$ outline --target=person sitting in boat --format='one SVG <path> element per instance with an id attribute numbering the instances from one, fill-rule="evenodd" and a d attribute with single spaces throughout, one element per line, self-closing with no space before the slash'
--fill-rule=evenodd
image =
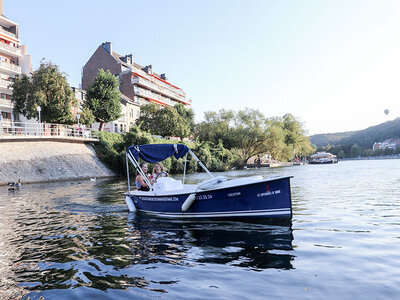
<path id="1" fill-rule="evenodd" d="M 167 177 L 170 175 L 166 172 L 165 171 L 164 167 L 161 163 L 157 163 L 154 165 L 153 172 L 153 173 L 150 178 L 152 184 L 156 182 L 158 178 L 163 177 Z"/>
<path id="2" fill-rule="evenodd" d="M 139 191 L 149 191 L 150 189 L 148 185 L 145 182 L 140 174 L 139 173 L 136 177 L 136 187 L 137 187 Z M 141 162 L 140 167 L 144 174 L 146 174 L 148 169 L 148 168 L 147 164 Z"/>

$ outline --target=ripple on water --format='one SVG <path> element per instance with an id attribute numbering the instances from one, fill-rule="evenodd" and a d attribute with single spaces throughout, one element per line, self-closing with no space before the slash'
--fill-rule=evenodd
<path id="1" fill-rule="evenodd" d="M 399 270 L 397 263 L 400 259 L 399 232 L 400 218 L 398 198 L 400 160 L 388 161 L 343 162 L 330 166 L 303 166 L 295 168 L 264 169 L 228 172 L 227 176 L 238 177 L 258 174 L 263 176 L 294 175 L 292 182 L 292 196 L 294 216 L 292 222 L 174 221 L 127 213 L 124 201 L 125 182 L 108 180 L 26 185 L 19 192 L 9 193 L 5 187 L 0 187 L 0 298 L 43 297 L 50 299 L 102 298 L 123 299 L 127 298 L 208 299 L 263 299 L 277 297 L 296 299 L 372 299 L 393 298 L 400 293 Z M 189 181 L 202 180 L 206 174 L 189 175 Z"/>

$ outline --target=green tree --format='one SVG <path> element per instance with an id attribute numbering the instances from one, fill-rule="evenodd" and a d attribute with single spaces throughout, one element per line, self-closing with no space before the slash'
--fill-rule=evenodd
<path id="1" fill-rule="evenodd" d="M 163 136 L 178 136 L 182 141 L 184 137 L 189 137 L 191 132 L 189 124 L 185 118 L 181 115 L 178 112 L 175 107 L 167 106 L 158 111 L 157 118 L 157 126 L 158 124 L 157 132 L 154 134 L 159 134 Z"/>
<path id="2" fill-rule="evenodd" d="M 31 78 L 24 74 L 16 79 L 13 85 L 13 90 L 14 112 L 22 114 L 29 119 L 34 118 L 38 118 L 37 106 L 41 108 L 41 120 L 46 122 L 70 124 L 73 123 L 73 117 L 71 111 L 71 106 L 76 102 L 71 89 L 67 81 L 65 73 L 62 73 L 57 65 L 42 60 L 39 69 L 33 72 Z"/>
<path id="3" fill-rule="evenodd" d="M 393 155 L 395 153 L 395 149 L 391 148 L 386 148 L 384 149 L 383 150 L 383 155 Z"/>
<path id="4" fill-rule="evenodd" d="M 240 151 L 243 162 L 247 162 L 250 157 L 261 154 L 268 153 L 275 159 L 280 160 L 291 160 L 295 154 L 302 156 L 314 153 L 315 148 L 311 146 L 309 139 L 306 135 L 301 123 L 294 118 L 290 113 L 282 117 L 276 117 L 268 119 L 260 112 L 256 110 L 246 108 L 237 112 L 230 110 L 221 110 L 218 112 L 205 112 L 205 121 L 196 126 L 196 138 L 201 141 L 209 141 L 215 145 L 221 141 L 228 150 L 236 149 Z"/>
<path id="5" fill-rule="evenodd" d="M 91 110 L 87 107 L 83 107 L 80 113 L 80 120 L 81 124 L 89 125 L 95 122 L 95 118 Z"/>
<path id="6" fill-rule="evenodd" d="M 140 116 L 137 121 L 137 123 L 141 129 L 152 134 L 159 134 L 157 133 L 156 133 L 159 126 L 157 118 L 158 118 L 158 113 L 161 108 L 160 106 L 153 103 L 151 103 L 141 106 L 140 111 Z"/>
<path id="7" fill-rule="evenodd" d="M 345 157 L 345 153 L 344 150 L 340 150 L 337 155 L 338 158 L 341 159 Z"/>
<path id="8" fill-rule="evenodd" d="M 102 131 L 104 127 L 105 123 L 118 119 L 121 115 L 120 94 L 118 87 L 118 80 L 109 70 L 105 71 L 102 69 L 100 69 L 98 74 L 90 85 L 87 90 L 86 101 L 83 106 L 91 110 L 96 122 L 100 122 L 99 130 Z"/>
<path id="9" fill-rule="evenodd" d="M 373 150 L 373 156 L 381 156 L 382 154 L 382 149 L 377 149 Z"/>
<path id="10" fill-rule="evenodd" d="M 282 126 L 285 131 L 285 143 L 288 147 L 293 149 L 293 155 L 305 156 L 313 153 L 314 151 L 304 129 L 303 128 L 303 124 L 296 119 L 292 114 L 285 114 L 282 118 Z"/>
<path id="11" fill-rule="evenodd" d="M 266 120 L 263 114 L 257 110 L 247 108 L 239 111 L 236 115 L 235 122 L 235 126 L 229 132 L 229 133 L 235 142 L 235 147 L 241 150 L 242 157 L 244 164 L 253 156 L 262 154 L 267 152 L 267 125 Z"/>
<path id="12" fill-rule="evenodd" d="M 291 152 L 290 150 L 285 143 L 285 133 L 284 129 L 280 126 L 276 124 L 271 124 L 268 129 L 267 132 L 267 142 L 266 140 L 267 147 L 267 151 L 271 156 L 273 158 L 276 160 L 290 160 L 291 156 Z"/>
<path id="13" fill-rule="evenodd" d="M 236 147 L 233 138 L 231 137 L 230 130 L 232 129 L 235 117 L 235 114 L 233 110 L 228 110 L 222 109 L 218 112 L 208 111 L 204 113 L 204 121 L 196 126 L 195 131 L 195 137 L 200 141 L 205 141 L 210 142 L 216 145 L 221 139 L 224 145 L 229 149 Z"/>
<path id="14" fill-rule="evenodd" d="M 195 115 L 193 110 L 194 109 L 185 107 L 185 105 L 179 103 L 174 106 L 175 109 L 178 113 L 181 116 L 186 120 L 190 129 L 190 133 L 193 134 L 195 126 L 195 118 L 194 120 Z"/>
<path id="15" fill-rule="evenodd" d="M 182 139 L 189 136 L 192 132 L 190 123 L 193 122 L 194 114 L 189 110 L 187 110 L 179 105 L 173 107 L 169 106 L 164 107 L 151 103 L 141 107 L 141 111 L 138 123 L 141 129 L 149 132 L 154 135 L 169 136 L 178 136 Z"/>
<path id="16" fill-rule="evenodd" d="M 355 158 L 356 157 L 360 156 L 361 152 L 361 151 L 360 147 L 356 144 L 355 144 L 351 147 L 350 152 L 351 157 Z"/>

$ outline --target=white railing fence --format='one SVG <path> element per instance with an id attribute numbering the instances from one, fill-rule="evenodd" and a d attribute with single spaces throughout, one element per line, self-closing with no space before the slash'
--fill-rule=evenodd
<path id="1" fill-rule="evenodd" d="M 76 126 L 78 125 L 69 125 L 49 123 L 36 123 L 14 122 L 6 121 L 2 120 L 4 121 L 0 121 L 0 136 L 32 136 L 55 137 L 62 137 L 93 138 L 98 139 L 98 134 L 94 131 L 84 125 Z"/>

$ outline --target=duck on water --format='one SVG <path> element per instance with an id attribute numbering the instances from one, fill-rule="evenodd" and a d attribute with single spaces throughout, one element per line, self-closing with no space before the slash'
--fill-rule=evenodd
<path id="1" fill-rule="evenodd" d="M 21 181 L 19 178 L 17 182 L 8 182 L 8 186 L 10 186 L 10 188 L 8 188 L 8 190 L 13 191 L 20 188 L 21 186 Z"/>

